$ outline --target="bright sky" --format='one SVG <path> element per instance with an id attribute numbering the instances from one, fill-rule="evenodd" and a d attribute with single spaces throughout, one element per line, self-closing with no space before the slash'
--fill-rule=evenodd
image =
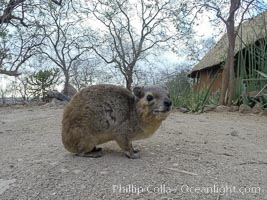
<path id="1" fill-rule="evenodd" d="M 202 38 L 202 39 L 211 37 L 214 30 L 214 27 L 211 25 L 209 17 L 211 18 L 213 14 L 212 13 L 209 15 L 204 15 L 199 18 L 199 23 L 198 21 L 199 26 L 196 26 L 196 37 L 198 38 Z M 177 63 L 182 63 L 186 60 L 186 56 L 184 57 L 180 57 L 171 51 L 166 51 L 165 53 L 161 54 L 161 55 L 160 59 L 163 60 L 164 63 L 169 62 L 170 64 L 170 66 L 174 66 L 176 62 Z M 1 89 L 5 90 L 7 88 L 7 84 L 16 79 L 13 77 L 11 77 L 0 75 L 0 97 L 1 95 Z M 89 20 L 91 21 L 90 23 L 91 25 L 95 24 L 96 27 L 98 27 L 99 22 L 95 23 L 94 22 L 96 21 Z M 265 3 L 267 3 L 267 0 L 264 0 Z"/>
<path id="2" fill-rule="evenodd" d="M 14 81 L 14 77 L 11 77 L 3 75 L 0 74 L 0 99 L 3 91 L 4 92 L 6 90 L 7 86 L 7 84 L 11 82 L 13 79 Z"/>

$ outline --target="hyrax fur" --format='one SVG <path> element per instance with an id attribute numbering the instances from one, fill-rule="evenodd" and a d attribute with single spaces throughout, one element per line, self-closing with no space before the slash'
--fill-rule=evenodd
<path id="1" fill-rule="evenodd" d="M 165 120 L 170 113 L 172 105 L 167 89 L 159 86 L 134 87 L 133 94 L 125 88 L 113 85 L 102 84 L 86 87 L 76 94 L 65 108 L 62 123 L 62 139 L 64 146 L 67 150 L 80 156 L 97 157 L 102 155 L 101 148 L 96 148 L 97 145 L 113 140 L 115 140 L 128 158 L 139 158 L 138 151 L 132 148 L 132 141 L 147 138 L 153 134 L 159 127 L 164 119 Z"/>

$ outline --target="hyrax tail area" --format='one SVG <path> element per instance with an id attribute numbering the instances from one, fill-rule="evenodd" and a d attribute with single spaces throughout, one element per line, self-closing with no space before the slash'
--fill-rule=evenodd
<path id="1" fill-rule="evenodd" d="M 79 123 L 76 123 L 76 126 L 69 121 L 68 117 L 65 117 L 63 121 L 62 137 L 62 141 L 64 145 L 65 148 L 69 151 L 76 154 L 88 153 L 90 152 L 96 147 L 97 143 L 97 139 L 95 136 L 91 134 L 87 134 L 87 130 L 82 127 Z M 66 112 L 65 111 L 64 116 Z"/>
<path id="2" fill-rule="evenodd" d="M 114 139 L 113 132 L 120 131 L 120 126 L 129 121 L 130 115 L 134 109 L 134 96 L 127 90 L 118 86 L 104 85 L 98 85 L 86 88 L 82 90 L 74 96 L 70 103 L 65 108 L 62 123 L 62 142 L 67 150 L 73 153 L 86 153 L 92 151 L 95 146 Z"/>
<path id="3" fill-rule="evenodd" d="M 136 87 L 132 93 L 126 89 L 122 87 L 111 85 L 103 84 L 88 87 L 83 89 L 74 96 L 70 102 L 65 108 L 62 123 L 62 141 L 66 149 L 71 152 L 81 155 L 89 155 L 88 152 L 94 152 L 95 147 L 100 144 L 113 140 L 116 140 L 119 145 L 128 157 L 133 158 L 139 158 L 132 146 L 132 141 L 149 137 L 157 130 L 161 123 L 169 114 L 171 110 L 171 102 L 168 96 L 168 92 L 165 88 L 157 86 L 147 87 Z"/>

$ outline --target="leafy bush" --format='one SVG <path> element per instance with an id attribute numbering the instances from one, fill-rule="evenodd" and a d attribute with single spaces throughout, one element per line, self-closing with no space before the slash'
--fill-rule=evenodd
<path id="1" fill-rule="evenodd" d="M 206 105 L 214 104 L 217 105 L 219 98 L 220 93 L 216 93 L 212 95 L 211 94 L 211 86 L 213 85 L 213 81 L 208 87 L 197 90 L 194 88 L 194 84 L 187 76 L 187 72 L 186 74 L 183 70 L 182 72 L 178 73 L 175 78 L 167 83 L 168 89 L 169 87 L 170 96 L 172 100 L 175 107 L 181 107 L 185 108 L 189 111 L 194 112 L 203 112 Z"/>
<path id="2" fill-rule="evenodd" d="M 248 105 L 252 107 L 257 103 L 261 103 L 266 108 L 265 98 L 266 94 L 264 94 L 267 87 L 267 45 L 266 47 L 267 42 L 267 38 L 263 38 L 251 44 L 245 44 L 241 34 L 240 38 L 241 42 L 240 50 L 237 56 L 236 84 L 235 93 L 235 103 L 238 105 L 242 103 Z"/>
<path id="3" fill-rule="evenodd" d="M 28 84 L 29 84 L 29 88 L 28 89 L 31 94 L 35 97 L 37 97 L 41 96 L 42 100 L 44 100 L 47 94 L 48 90 L 50 90 L 57 82 L 59 78 L 59 70 L 57 69 L 50 69 L 48 70 L 41 70 L 32 74 L 26 79 Z"/>

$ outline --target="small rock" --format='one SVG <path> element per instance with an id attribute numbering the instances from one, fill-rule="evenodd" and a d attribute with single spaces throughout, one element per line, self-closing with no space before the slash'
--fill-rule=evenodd
<path id="1" fill-rule="evenodd" d="M 86 189 L 86 185 L 81 185 L 81 189 L 83 190 Z"/>
<path id="2" fill-rule="evenodd" d="M 54 166 L 58 165 L 58 162 L 51 162 L 50 165 Z"/>
<path id="3" fill-rule="evenodd" d="M 229 112 L 231 109 L 232 108 L 227 106 L 221 105 L 220 105 L 216 107 L 215 112 Z"/>
<path id="4" fill-rule="evenodd" d="M 174 163 L 173 166 L 174 167 L 178 167 L 180 165 L 178 163 Z"/>
<path id="5" fill-rule="evenodd" d="M 262 105 L 259 103 L 255 104 L 255 105 L 252 110 L 252 113 L 255 114 L 259 114 L 262 110 Z"/>
<path id="6" fill-rule="evenodd" d="M 231 112 L 237 112 L 239 109 L 239 107 L 237 106 L 231 106 L 230 109 Z"/>
<path id="7" fill-rule="evenodd" d="M 77 174 L 81 173 L 81 170 L 77 169 L 76 169 L 72 171 L 74 172 L 73 173 Z"/>
<path id="8" fill-rule="evenodd" d="M 240 104 L 239 111 L 239 112 L 244 114 L 251 113 L 252 110 L 250 106 L 243 104 L 241 106 Z"/>
<path id="9" fill-rule="evenodd" d="M 57 104 L 59 100 L 58 100 L 55 98 L 53 98 L 50 103 L 50 104 L 54 105 L 58 105 Z"/>
<path id="10" fill-rule="evenodd" d="M 39 106 L 43 106 L 48 104 L 45 102 L 38 102 L 37 105 Z"/>
<path id="11" fill-rule="evenodd" d="M 108 171 L 101 171 L 100 173 L 101 175 L 105 175 L 108 174 Z"/>
<path id="12" fill-rule="evenodd" d="M 67 101 L 62 101 L 55 98 L 53 98 L 50 104 L 54 106 L 63 105 L 65 105 L 69 102 Z"/>
<path id="13" fill-rule="evenodd" d="M 16 109 L 19 109 L 25 107 L 23 105 L 19 105 L 18 104 L 14 105 L 15 110 Z"/>
<path id="14" fill-rule="evenodd" d="M 238 135 L 237 131 L 233 131 L 229 134 L 232 136 L 236 136 L 234 137 L 238 136 Z"/>
<path id="15" fill-rule="evenodd" d="M 267 108 L 265 108 L 261 113 L 262 116 L 267 116 Z"/>
<path id="16" fill-rule="evenodd" d="M 69 170 L 64 168 L 60 169 L 61 174 L 62 173 L 66 173 L 70 171 Z"/>
<path id="17" fill-rule="evenodd" d="M 204 112 L 208 112 L 213 111 L 216 109 L 216 105 L 206 105 L 204 108 Z"/>
<path id="18" fill-rule="evenodd" d="M 188 109 L 184 107 L 180 107 L 178 110 L 183 113 L 189 112 L 189 110 Z"/>

